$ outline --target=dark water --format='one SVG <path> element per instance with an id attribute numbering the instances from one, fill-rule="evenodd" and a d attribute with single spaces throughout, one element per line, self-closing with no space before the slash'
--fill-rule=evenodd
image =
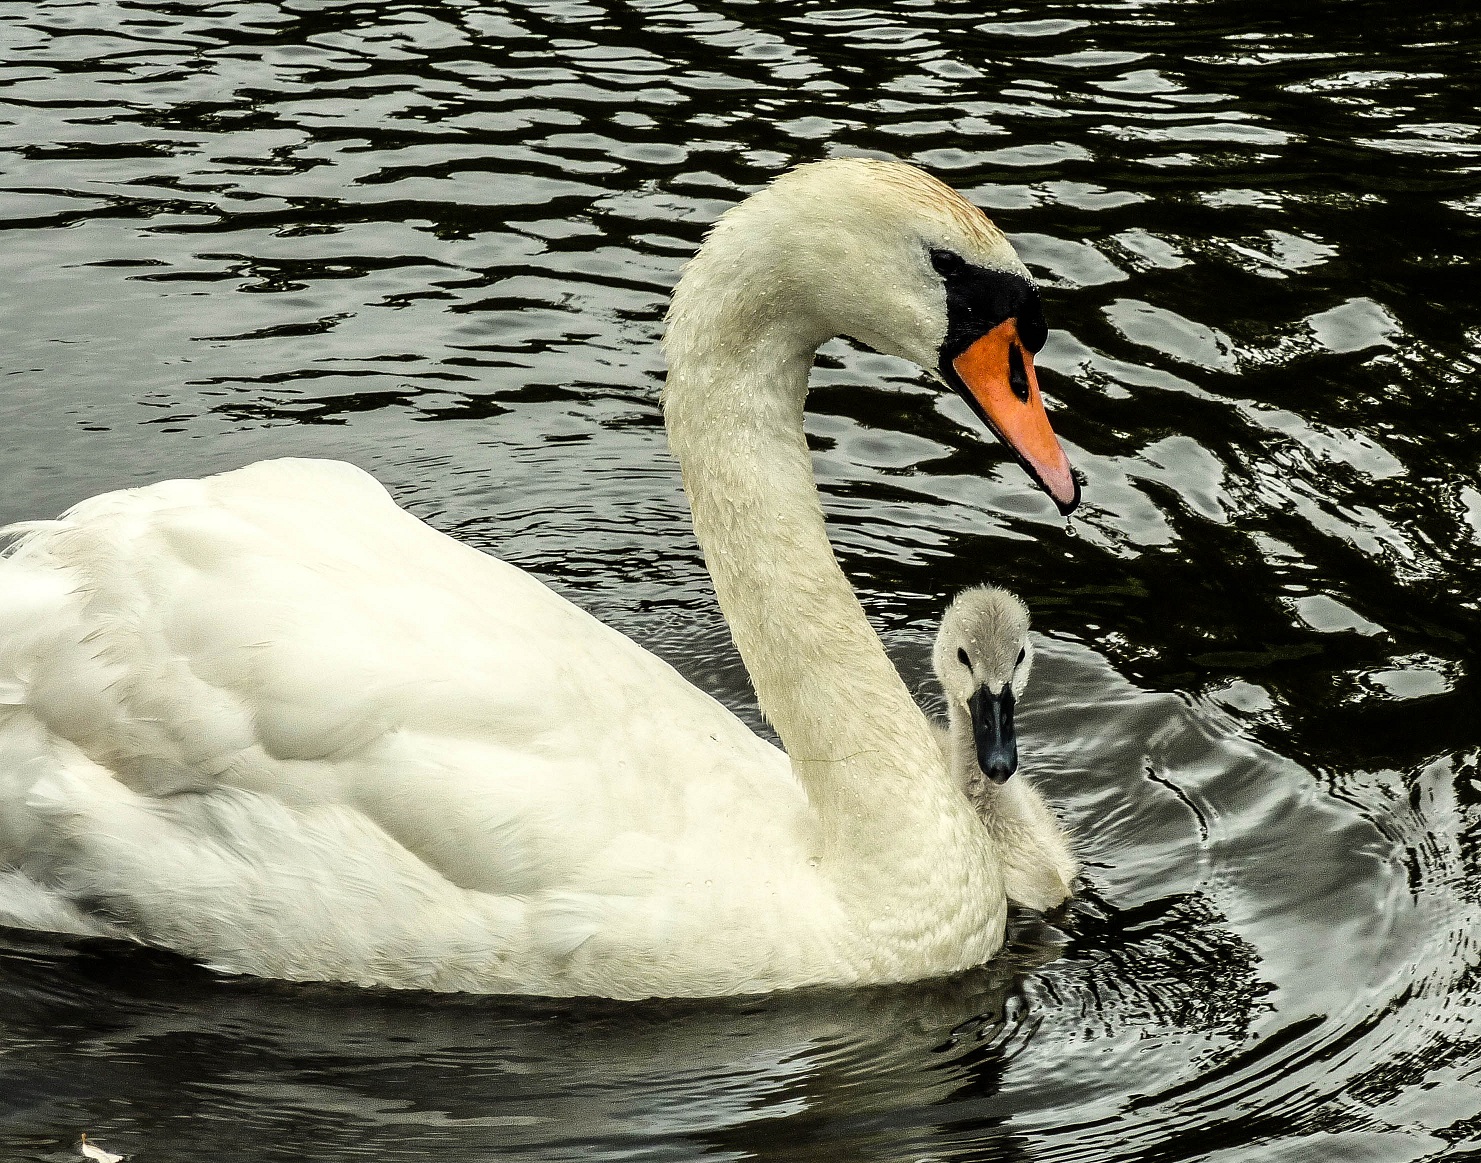
<path id="1" fill-rule="evenodd" d="M 1023 8 L 918 0 L 873 8 L 743 2 L 97 3 L 0 4 L 0 520 L 47 516 L 91 492 L 291 453 L 345 457 L 371 470 L 431 523 L 520 564 L 654 648 L 750 718 L 748 688 L 714 608 L 658 417 L 660 315 L 677 270 L 714 215 L 794 161 L 869 151 L 925 164 L 993 213 L 1045 286 L 1052 336 L 1040 364 L 1060 431 L 1089 484 L 1072 531 L 955 401 L 904 365 L 834 342 L 821 357 L 810 425 L 836 546 L 905 672 L 927 697 L 928 641 L 946 594 L 980 579 L 1010 583 L 1033 607 L 1044 653 L 1024 714 L 1025 758 L 1081 839 L 1089 884 L 1065 918 L 1020 917 L 1012 953 L 970 979 L 911 989 L 632 1007 L 397 996 L 218 979 L 166 957 L 9 938 L 0 959 L 0 1159 L 74 1159 L 79 1131 L 140 1160 L 665 1159 L 1382 1161 L 1481 1159 L 1481 873 L 1475 865 L 1481 814 L 1481 437 L 1477 433 L 1481 215 L 1481 17 L 1400 4 L 1066 3 Z"/>

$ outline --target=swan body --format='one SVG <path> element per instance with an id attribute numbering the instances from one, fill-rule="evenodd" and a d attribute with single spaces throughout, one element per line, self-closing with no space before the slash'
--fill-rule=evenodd
<path id="1" fill-rule="evenodd" d="M 1015 904 L 1044 911 L 1062 904 L 1070 895 L 1078 867 L 1065 834 L 1035 788 L 1018 771 L 1013 707 L 1027 684 L 1033 661 L 1029 611 L 1015 595 L 991 586 L 978 586 L 956 595 L 943 617 L 933 649 L 933 665 L 947 703 L 948 723 L 937 730 L 950 768 L 993 838 L 1003 872 L 1006 897 Z"/>
<path id="2" fill-rule="evenodd" d="M 25 526 L 0 566 L 0 924 L 143 940 L 237 973 L 430 989 L 617 997 L 720 995 L 804 986 L 902 981 L 955 972 L 986 961 L 1002 942 L 1006 900 L 1002 857 L 840 572 L 828 542 L 801 424 L 812 351 L 840 331 L 914 360 L 965 393 L 1063 510 L 1079 493 L 1044 417 L 1032 368 L 1038 296 L 1008 243 L 969 202 L 912 168 L 888 163 L 835 161 L 799 168 L 725 215 L 679 281 L 668 320 L 665 417 L 717 595 L 784 753 L 659 660 L 517 569 L 440 534 L 397 507 L 377 482 L 348 464 L 293 459 L 98 496 L 53 521 Z"/>

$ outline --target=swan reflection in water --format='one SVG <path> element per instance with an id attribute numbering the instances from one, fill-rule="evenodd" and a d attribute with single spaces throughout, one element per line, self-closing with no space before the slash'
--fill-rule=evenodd
<path id="1" fill-rule="evenodd" d="M 946 983 L 849 991 L 810 990 L 728 1001 L 620 1003 L 569 999 L 547 1002 L 219 980 L 158 953 L 48 940 L 29 949 L 18 939 L 8 943 L 13 996 L 27 999 L 25 1019 L 6 1022 L 14 1037 L 68 1026 L 77 1032 L 71 1054 L 28 1064 L 28 1094 L 14 1096 L 12 1112 L 22 1124 L 65 1125 L 71 1108 L 106 1090 L 149 1132 L 149 1151 L 164 1143 L 182 1158 L 228 1157 L 238 1124 L 253 1126 L 254 1158 L 422 1158 L 435 1145 L 460 1158 L 475 1148 L 565 1152 L 580 1146 L 598 1158 L 638 1142 L 743 1154 L 819 1133 L 809 1157 L 928 1149 L 936 1135 L 928 1125 L 892 1125 L 888 1114 L 905 1097 L 922 1112 L 948 1095 L 995 1093 L 1004 1064 L 1022 1042 L 1021 1005 L 1010 1000 L 1022 953 Z M 131 1149 L 127 1127 L 114 1123 L 106 1140 L 115 1151 Z"/>

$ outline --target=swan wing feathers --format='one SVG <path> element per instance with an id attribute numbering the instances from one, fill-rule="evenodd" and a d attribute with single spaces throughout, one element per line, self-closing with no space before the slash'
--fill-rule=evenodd
<path id="1" fill-rule="evenodd" d="M 183 480 L 101 495 L 24 531 L 0 566 L 0 777 L 5 803 L 32 805 L 0 826 L 0 853 L 37 850 L 13 834 L 20 828 L 62 828 L 59 804 L 116 785 L 112 813 L 135 801 L 161 835 L 228 835 L 220 827 L 160 813 L 201 799 L 265 812 L 259 834 L 289 835 L 275 811 L 291 811 L 329 833 L 357 818 L 381 839 L 355 841 L 368 854 L 389 843 L 454 890 L 518 895 L 618 890 L 707 847 L 717 820 L 754 829 L 748 848 L 803 801 L 786 759 L 663 662 L 515 568 L 437 532 L 398 507 L 375 480 L 349 464 L 280 459 L 202 480 Z M 551 898 L 553 946 L 579 948 L 594 924 L 591 913 Z"/>

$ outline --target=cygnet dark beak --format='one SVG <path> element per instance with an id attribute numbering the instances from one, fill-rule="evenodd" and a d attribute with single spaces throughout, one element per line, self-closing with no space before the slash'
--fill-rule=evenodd
<path id="1" fill-rule="evenodd" d="M 1005 684 L 1000 694 L 993 695 L 986 686 L 980 687 L 968 700 L 979 766 L 986 778 L 998 785 L 1004 784 L 1017 768 L 1017 752 L 1013 718 L 1014 712 L 1014 695 L 1010 686 Z"/>

